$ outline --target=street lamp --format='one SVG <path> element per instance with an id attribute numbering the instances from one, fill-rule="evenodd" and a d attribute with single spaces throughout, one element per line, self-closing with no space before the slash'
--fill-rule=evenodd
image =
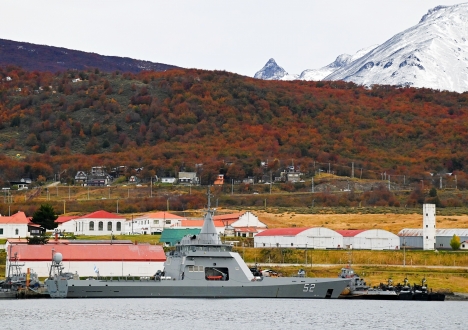
<path id="1" fill-rule="evenodd" d="M 403 266 L 406 266 L 406 241 L 404 238 L 403 245 L 404 258 L 403 261 Z"/>

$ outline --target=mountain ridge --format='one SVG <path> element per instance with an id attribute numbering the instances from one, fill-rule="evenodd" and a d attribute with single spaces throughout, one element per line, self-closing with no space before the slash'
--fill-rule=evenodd
<path id="1" fill-rule="evenodd" d="M 468 90 L 468 42 L 466 34 L 468 30 L 468 3 L 449 6 L 438 6 L 431 9 L 420 19 L 419 23 L 395 35 L 380 45 L 370 47 L 356 53 L 350 61 L 346 54 L 338 56 L 336 60 L 328 65 L 319 69 L 304 70 L 296 79 L 303 80 L 338 80 L 351 81 L 360 85 L 369 86 L 375 84 L 403 87 L 407 86 L 420 87 L 459 92 L 460 93 Z M 286 75 L 280 80 L 291 80 L 292 75 Z M 272 77 L 276 76 L 271 72 Z"/>
<path id="2" fill-rule="evenodd" d="M 107 72 L 117 71 L 137 73 L 144 70 L 163 71 L 178 68 L 177 66 L 166 64 L 134 59 L 126 57 L 110 56 L 103 55 L 59 47 L 35 44 L 4 39 L 0 39 L 0 66 L 15 65 L 30 71 L 49 71 L 53 72 L 71 69 L 82 70 L 98 68 Z"/>

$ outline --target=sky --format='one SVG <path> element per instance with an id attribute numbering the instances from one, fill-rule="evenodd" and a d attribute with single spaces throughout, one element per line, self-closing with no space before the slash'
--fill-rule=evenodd
<path id="1" fill-rule="evenodd" d="M 175 65 L 179 67 L 229 71 L 252 77 L 271 57 L 289 73 L 297 74 L 306 69 L 316 69 L 333 62 L 337 56 L 344 53 L 353 54 L 360 49 L 373 45 L 381 44 L 396 34 L 416 24 L 429 9 L 439 5 L 454 5 L 465 1 L 435 0 L 251 0 L 131 0 L 20 0 L 2 0 L 1 12 L 0 39 L 5 39 L 61 47 L 106 55 L 118 56 Z"/>

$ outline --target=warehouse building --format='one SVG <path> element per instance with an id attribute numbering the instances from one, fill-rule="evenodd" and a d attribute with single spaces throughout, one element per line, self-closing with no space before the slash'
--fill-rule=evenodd
<path id="1" fill-rule="evenodd" d="M 343 247 L 343 236 L 335 231 L 330 229 L 321 227 L 307 228 L 292 228 L 284 228 L 268 229 L 257 234 L 254 238 L 254 247 L 277 247 L 302 248 L 325 249 L 335 249 Z"/>
<path id="2" fill-rule="evenodd" d="M 343 243 L 346 248 L 358 249 L 381 250 L 395 250 L 399 249 L 400 245 L 400 238 L 396 235 L 392 233 L 385 230 L 379 229 L 373 229 L 369 230 L 337 230 L 337 232 L 343 236 Z"/>
<path id="3" fill-rule="evenodd" d="M 130 241 L 69 241 L 63 240 L 50 242 L 43 245 L 28 245 L 26 240 L 8 240 L 6 248 L 7 256 L 6 270 L 10 263 L 15 261 L 15 255 L 19 263 L 24 265 L 23 272 L 29 267 L 41 277 L 48 277 L 52 254 L 58 252 L 63 255 L 63 261 L 64 271 L 73 273 L 77 272 L 81 276 L 102 276 L 106 277 L 129 276 L 153 276 L 157 270 L 163 270 L 166 257 L 162 247 L 157 245 L 142 244 L 137 246 Z"/>
<path id="4" fill-rule="evenodd" d="M 457 236 L 460 238 L 460 242 L 468 241 L 468 229 L 436 229 L 435 234 L 435 249 L 451 249 L 450 242 L 455 234 Z M 398 234 L 400 241 L 400 245 L 409 248 L 419 249 L 423 249 L 424 245 L 423 243 L 424 237 L 423 229 L 414 229 L 406 228 L 401 230 Z"/>

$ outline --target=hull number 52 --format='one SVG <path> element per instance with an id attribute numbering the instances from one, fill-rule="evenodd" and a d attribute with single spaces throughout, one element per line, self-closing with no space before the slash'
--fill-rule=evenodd
<path id="1" fill-rule="evenodd" d="M 311 284 L 305 283 L 307 284 L 304 284 L 303 292 L 313 292 L 314 288 L 315 288 L 315 284 Z"/>

